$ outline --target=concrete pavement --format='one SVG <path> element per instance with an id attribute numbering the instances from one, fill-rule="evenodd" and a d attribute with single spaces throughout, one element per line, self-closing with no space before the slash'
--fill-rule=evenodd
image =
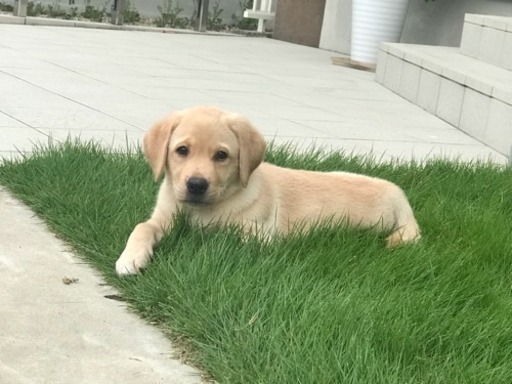
<path id="1" fill-rule="evenodd" d="M 46 229 L 30 210 L 8 195 L 4 190 L 0 191 L 0 383 L 9 384 L 130 383 L 151 383 L 192 384 L 201 382 L 200 373 L 174 359 L 172 346 L 165 336 L 130 312 L 118 301 L 107 299 L 111 295 L 116 295 L 113 289 L 102 284 L 101 277 L 67 250 L 64 244 Z"/>
<path id="2" fill-rule="evenodd" d="M 372 153 L 379 158 L 422 159 L 439 155 L 466 160 L 480 158 L 506 164 L 507 159 L 489 148 L 375 83 L 373 74 L 330 64 L 334 53 L 262 38 L 155 33 L 0 24 L 0 156 L 9 157 L 31 152 L 34 144 L 75 136 L 97 140 L 116 149 L 127 149 L 139 143 L 145 130 L 155 121 L 170 111 L 200 104 L 216 105 L 248 116 L 267 138 L 279 143 L 293 141 L 305 147 L 312 144 L 359 153 Z M 172 345 L 157 331 L 126 310 L 121 303 L 104 298 L 112 290 L 103 285 L 100 277 L 73 255 L 27 210 L 2 190 L 0 198 L 0 383 L 200 383 L 200 373 L 171 359 Z M 77 284 L 63 284 L 62 277 L 80 278 Z"/>

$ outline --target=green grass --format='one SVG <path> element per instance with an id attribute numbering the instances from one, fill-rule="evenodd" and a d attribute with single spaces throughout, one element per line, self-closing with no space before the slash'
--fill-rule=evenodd
<path id="1" fill-rule="evenodd" d="M 187 359 L 221 383 L 359 383 L 363 384 L 417 383 L 512 383 L 512 240 L 512 170 L 487 164 L 468 164 L 434 161 L 421 164 L 380 164 L 370 159 L 317 151 L 302 154 L 286 148 L 270 148 L 267 160 L 284 166 L 322 170 L 348 170 L 386 178 L 405 188 L 424 234 L 420 245 L 387 250 L 380 235 L 343 228 L 317 228 L 302 236 L 290 236 L 265 245 L 251 239 L 244 243 L 235 229 L 204 231 L 190 227 L 182 217 L 177 219 L 175 230 L 162 241 L 144 274 L 131 278 L 117 278 L 113 266 L 135 224 L 149 216 L 158 186 L 153 183 L 151 172 L 140 153 L 131 155 L 110 153 L 93 144 L 67 143 L 61 146 L 42 149 L 20 162 L 7 162 L 0 166 L 0 182 L 29 205 L 86 260 L 103 273 L 107 281 L 120 289 L 125 300 L 143 317 L 156 324 L 187 348 Z"/>

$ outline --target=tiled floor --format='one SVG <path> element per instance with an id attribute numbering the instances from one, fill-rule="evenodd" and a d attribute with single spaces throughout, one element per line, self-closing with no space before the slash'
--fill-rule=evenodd
<path id="1" fill-rule="evenodd" d="M 248 116 L 268 138 L 280 143 L 293 141 L 306 148 L 313 144 L 358 153 L 372 153 L 380 158 L 420 159 L 440 155 L 466 159 L 483 158 L 505 163 L 505 157 L 395 94 L 374 81 L 375 74 L 332 65 L 331 58 L 335 53 L 263 38 L 172 34 L 34 26 L 0 25 L 0 152 L 2 156 L 16 155 L 17 151 L 31 151 L 34 142 L 45 142 L 49 136 L 57 140 L 63 140 L 70 135 L 99 141 L 117 148 L 126 148 L 126 143 L 137 144 L 152 123 L 170 111 L 200 104 L 213 104 Z"/>

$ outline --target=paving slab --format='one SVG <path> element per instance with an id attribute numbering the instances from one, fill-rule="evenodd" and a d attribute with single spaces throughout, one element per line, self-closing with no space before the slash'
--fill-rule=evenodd
<path id="1" fill-rule="evenodd" d="M 130 148 L 140 143 L 144 132 L 155 121 L 171 111 L 201 104 L 215 105 L 248 116 L 267 138 L 278 143 L 293 142 L 304 149 L 315 145 L 360 154 L 372 153 L 378 159 L 422 159 L 439 156 L 468 160 L 489 159 L 501 164 L 507 163 L 507 158 L 376 83 L 374 74 L 331 64 L 332 52 L 267 39 L 215 35 L 152 33 L 146 32 L 0 24 L 0 156 L 9 157 L 31 152 L 35 144 L 50 140 L 64 140 L 68 135 L 97 140 L 106 145 Z M 200 383 L 199 372 L 172 359 L 173 346 L 163 335 L 134 316 L 121 303 L 104 298 L 113 290 L 103 284 L 100 277 L 67 250 L 34 215 L 4 191 L 0 189 L 0 383 Z M 74 284 L 63 284 L 63 277 L 80 279 Z"/>

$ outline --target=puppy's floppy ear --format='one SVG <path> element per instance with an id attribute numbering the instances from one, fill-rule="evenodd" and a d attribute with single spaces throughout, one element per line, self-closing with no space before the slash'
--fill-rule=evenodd
<path id="1" fill-rule="evenodd" d="M 178 125 L 181 118 L 181 114 L 177 112 L 171 114 L 153 125 L 146 133 L 143 140 L 144 148 L 144 153 L 153 171 L 155 180 L 156 182 L 160 177 L 166 168 L 169 141 L 173 130 Z"/>
<path id="2" fill-rule="evenodd" d="M 236 136 L 239 144 L 239 174 L 242 185 L 246 187 L 248 183 L 250 175 L 260 164 L 263 161 L 266 145 L 264 138 L 250 122 L 249 120 L 241 116 L 233 114 L 229 116 L 228 121 L 229 126 Z"/>

